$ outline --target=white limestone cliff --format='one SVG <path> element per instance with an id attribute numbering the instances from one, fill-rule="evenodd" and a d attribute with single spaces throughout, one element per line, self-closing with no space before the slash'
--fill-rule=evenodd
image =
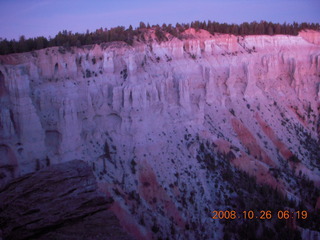
<path id="1" fill-rule="evenodd" d="M 215 199 L 215 191 L 209 187 L 205 174 L 197 161 L 197 154 L 201 142 L 209 142 L 217 154 L 234 154 L 232 164 L 256 177 L 259 182 L 268 184 L 284 192 L 294 192 L 292 186 L 285 180 L 279 182 L 269 171 L 273 168 L 284 169 L 282 163 L 294 155 L 299 159 L 299 163 L 287 166 L 296 175 L 307 174 L 316 186 L 320 186 L 320 175 L 318 153 L 300 143 L 310 137 L 314 146 L 319 142 L 320 55 L 319 32 L 311 31 L 294 36 L 248 36 L 242 37 L 218 34 L 212 35 L 205 31 L 189 29 L 182 40 L 176 38 L 160 43 L 155 40 L 147 43 L 135 42 L 132 46 L 119 42 L 76 48 L 61 52 L 57 46 L 28 53 L 0 56 L 0 185 L 4 185 L 10 179 L 39 169 L 46 165 L 77 159 L 82 159 L 92 164 L 101 183 L 101 189 L 111 196 L 113 187 L 125 192 L 138 191 L 145 201 L 144 209 L 153 209 L 148 193 L 144 192 L 142 180 L 146 178 L 154 187 L 153 192 L 160 202 L 167 202 L 167 211 L 179 212 L 182 221 L 172 216 L 176 225 L 182 224 L 188 213 L 177 210 L 179 203 L 169 200 L 177 194 L 169 185 L 176 181 L 175 174 L 179 173 L 179 181 L 187 183 L 186 190 L 203 188 L 204 194 L 195 196 L 196 207 L 207 206 L 210 199 Z M 130 226 L 124 219 L 130 215 L 127 205 L 121 199 L 117 209 L 123 209 L 123 225 Z M 215 225 L 209 232 L 219 232 L 219 223 Z M 209 217 L 200 217 L 204 224 L 210 221 Z M 192 169 L 191 176 L 185 173 L 186 169 Z M 295 193 L 293 197 L 298 200 L 302 197 Z M 150 30 L 150 37 L 155 34 Z M 145 232 L 145 240 L 149 233 Z M 201 210 L 201 216 L 206 214 Z"/>

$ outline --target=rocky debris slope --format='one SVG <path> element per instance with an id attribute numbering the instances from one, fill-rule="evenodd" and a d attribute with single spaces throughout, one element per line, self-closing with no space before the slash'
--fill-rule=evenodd
<path id="1" fill-rule="evenodd" d="M 118 220 L 112 212 L 108 209 L 112 203 L 111 199 L 106 198 L 98 192 L 97 184 L 91 169 L 85 162 L 77 160 L 48 167 L 35 173 L 25 175 L 10 182 L 4 189 L 0 190 L 0 224 L 3 236 L 3 239 L 76 239 L 131 239 L 123 231 L 119 224 Z"/>
<path id="2" fill-rule="evenodd" d="M 148 239 L 152 236 L 173 239 L 205 239 L 223 236 L 227 224 L 211 219 L 211 211 L 219 209 L 236 209 L 240 211 L 262 208 L 269 201 L 274 203 L 271 207 L 293 206 L 277 198 L 271 201 L 268 191 L 255 185 L 254 181 L 278 190 L 280 194 L 313 213 L 318 202 L 320 181 L 320 150 L 319 146 L 320 126 L 320 57 L 319 32 L 311 31 L 303 32 L 296 36 L 254 36 L 212 35 L 205 31 L 190 29 L 183 33 L 181 40 L 167 34 L 168 41 L 158 42 L 153 29 L 145 33 L 144 39 L 135 39 L 133 46 L 120 42 L 66 49 L 55 47 L 27 53 L 0 56 L 0 184 L 4 185 L 11 179 L 26 173 L 38 170 L 48 165 L 74 159 L 83 159 L 91 164 L 99 181 L 99 188 L 116 201 L 111 208 L 127 231 L 131 232 L 141 239 Z M 299 222 L 299 226 L 312 231 L 318 227 L 310 220 L 309 225 Z M 269 229 L 264 227 L 259 233 L 268 234 Z M 242 200 L 257 195 L 255 201 Z M 240 228 L 239 232 L 255 232 Z M 274 226 L 274 234 L 281 234 Z M 258 222 L 251 229 L 258 229 Z"/>

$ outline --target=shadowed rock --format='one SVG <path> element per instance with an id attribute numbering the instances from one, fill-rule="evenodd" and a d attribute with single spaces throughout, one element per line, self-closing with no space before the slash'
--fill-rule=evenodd
<path id="1" fill-rule="evenodd" d="M 129 239 L 119 225 L 118 220 L 108 208 L 113 201 L 111 198 L 107 199 L 97 191 L 97 185 L 93 174 L 89 166 L 83 161 L 75 160 L 73 161 L 49 167 L 35 173 L 29 174 L 13 180 L 0 191 L 0 224 L 3 236 L 3 239 Z"/>

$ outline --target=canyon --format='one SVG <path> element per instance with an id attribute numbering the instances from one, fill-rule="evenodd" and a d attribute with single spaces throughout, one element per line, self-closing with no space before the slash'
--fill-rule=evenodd
<path id="1" fill-rule="evenodd" d="M 260 226 L 254 237 L 274 236 L 276 240 L 285 233 L 277 230 L 277 226 L 285 226 L 303 239 L 320 239 L 319 223 L 312 217 L 320 208 L 320 32 L 309 30 L 300 32 L 298 36 L 281 35 L 269 36 L 263 35 L 239 36 L 220 34 L 213 35 L 204 30 L 187 29 L 179 39 L 167 34 L 168 41 L 159 41 L 151 28 L 144 33 L 144 39 L 135 39 L 132 46 L 122 42 L 105 43 L 71 48 L 55 47 L 24 53 L 0 56 L 0 196 L 15 179 L 75 160 L 82 160 L 92 169 L 100 193 L 114 201 L 107 207 L 115 215 L 123 229 L 135 239 L 219 239 L 225 236 L 232 237 Z M 235 210 L 239 212 L 252 210 L 297 209 L 299 205 L 310 213 L 308 221 L 298 220 L 291 224 L 287 221 L 273 218 L 268 229 L 263 221 L 227 220 L 212 219 L 212 211 Z M 229 225 L 234 224 L 238 232 L 231 232 Z"/>

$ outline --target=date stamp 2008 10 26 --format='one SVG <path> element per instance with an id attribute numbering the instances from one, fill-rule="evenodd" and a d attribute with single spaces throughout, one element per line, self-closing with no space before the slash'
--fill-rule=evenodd
<path id="1" fill-rule="evenodd" d="M 224 211 L 212 211 L 213 214 L 212 219 L 228 219 L 232 220 L 237 219 L 254 219 L 269 220 L 275 217 L 279 219 L 307 219 L 308 215 L 308 213 L 306 210 L 300 211 L 281 210 L 274 212 L 270 210 L 253 211 L 253 210 L 239 212 L 232 210 L 226 210 Z"/>

